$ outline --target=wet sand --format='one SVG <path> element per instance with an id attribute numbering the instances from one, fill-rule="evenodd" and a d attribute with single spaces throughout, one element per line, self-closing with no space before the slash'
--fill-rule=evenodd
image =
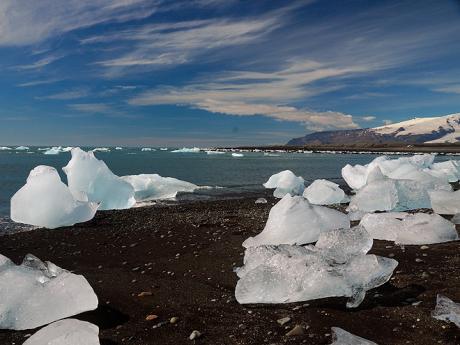
<path id="1" fill-rule="evenodd" d="M 239 305 L 233 297 L 237 278 L 233 271 L 234 267 L 242 265 L 243 251 L 241 244 L 247 237 L 255 235 L 263 229 L 269 210 L 276 201 L 271 197 L 268 204 L 255 204 L 255 197 L 229 200 L 188 202 L 180 204 L 152 206 L 127 210 L 98 212 L 94 220 L 81 225 L 54 230 L 39 230 L 0 237 L 1 253 L 20 263 L 25 254 L 30 253 L 86 277 L 99 297 L 100 307 L 96 310 L 76 317 L 93 322 L 100 327 L 101 344 L 105 345 L 201 344 L 331 344 L 330 327 L 337 326 L 382 345 L 416 344 L 421 345 L 446 344 L 460 344 L 460 330 L 454 325 L 433 319 L 430 314 L 435 305 L 436 294 L 441 293 L 456 301 L 460 301 L 460 242 L 430 245 L 424 251 L 418 246 L 400 247 L 385 241 L 374 241 L 373 253 L 384 256 L 392 256 L 400 262 L 391 281 L 379 288 L 369 292 L 359 308 L 351 310 L 345 308 L 345 298 L 331 298 L 308 302 L 280 305 Z M 22 331 L 0 331 L 0 345 L 21 344 L 36 330 Z M 304 335 L 285 336 L 296 324 L 305 327 Z M 203 335 L 192 342 L 188 338 L 193 330 L 199 330 Z M 288 315 L 292 320 L 284 326 L 278 325 L 277 320 Z M 147 315 L 156 315 L 157 319 L 146 321 Z M 179 320 L 172 325 L 169 321 L 174 316 Z"/>

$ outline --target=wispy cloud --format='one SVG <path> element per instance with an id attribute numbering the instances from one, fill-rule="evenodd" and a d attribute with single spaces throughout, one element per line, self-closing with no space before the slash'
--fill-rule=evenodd
<path id="1" fill-rule="evenodd" d="M 376 120 L 376 117 L 374 116 L 363 116 L 358 118 L 362 121 L 368 122 Z"/>
<path id="2" fill-rule="evenodd" d="M 76 110 L 80 112 L 91 113 L 109 113 L 113 111 L 111 107 L 109 105 L 102 103 L 80 103 L 76 104 L 72 104 L 68 105 L 70 109 Z"/>
<path id="3" fill-rule="evenodd" d="M 64 56 L 51 56 L 53 55 L 46 57 L 36 61 L 30 64 L 24 65 L 19 65 L 12 67 L 13 69 L 21 71 L 22 70 L 35 70 L 40 69 L 62 58 Z"/>
<path id="4" fill-rule="evenodd" d="M 45 99 L 54 100 L 69 100 L 83 98 L 88 96 L 89 94 L 88 90 L 84 89 L 72 89 L 74 90 L 69 90 L 49 95 L 36 97 L 36 98 L 41 100 Z"/>
<path id="5" fill-rule="evenodd" d="M 456 84 L 454 85 L 448 85 L 440 87 L 434 88 L 433 91 L 445 93 L 458 94 L 460 94 L 460 84 Z"/>
<path id="6" fill-rule="evenodd" d="M 57 79 L 50 79 L 36 80 L 28 82 L 17 84 L 18 87 L 30 87 L 42 85 L 50 84 L 62 81 L 62 79 Z"/>

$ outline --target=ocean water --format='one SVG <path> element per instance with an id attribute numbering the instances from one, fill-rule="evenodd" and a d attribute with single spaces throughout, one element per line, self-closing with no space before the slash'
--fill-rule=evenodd
<path id="1" fill-rule="evenodd" d="M 204 152 L 196 153 L 173 153 L 169 151 L 142 151 L 139 147 L 120 150 L 113 149 L 109 152 L 95 152 L 96 157 L 105 161 L 111 170 L 119 176 L 146 173 L 157 173 L 163 176 L 169 176 L 194 183 L 198 185 L 224 187 L 215 189 L 204 190 L 185 197 L 190 198 L 203 198 L 224 197 L 235 194 L 254 192 L 264 190 L 262 184 L 273 174 L 286 169 L 290 169 L 296 174 L 302 176 L 307 182 L 320 178 L 328 179 L 340 184 L 344 183 L 341 177 L 341 168 L 347 164 L 366 164 L 377 156 L 373 154 L 333 154 L 311 153 L 276 153 L 276 156 L 268 156 L 263 153 L 244 152 L 244 157 L 239 158 L 233 157 L 228 153 L 217 155 L 209 155 Z M 62 179 L 66 182 L 65 175 L 61 170 L 70 159 L 70 153 L 61 153 L 57 155 L 46 155 L 37 148 L 31 148 L 27 151 L 0 151 L 0 228 L 8 223 L 9 207 L 10 198 L 25 182 L 30 170 L 39 165 L 47 165 L 55 167 L 61 174 Z M 457 157 L 445 157 L 439 156 L 436 160 L 455 159 Z"/>

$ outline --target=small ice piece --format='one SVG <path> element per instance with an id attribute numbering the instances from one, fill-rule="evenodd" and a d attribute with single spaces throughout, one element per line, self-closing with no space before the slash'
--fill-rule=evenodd
<path id="1" fill-rule="evenodd" d="M 452 217 L 451 222 L 453 222 L 455 224 L 460 224 L 460 213 L 457 213 Z"/>
<path id="2" fill-rule="evenodd" d="M 106 147 L 99 147 L 101 148 L 97 147 L 99 148 L 94 148 L 94 149 L 90 151 L 94 152 L 110 152 L 110 149 Z"/>
<path id="3" fill-rule="evenodd" d="M 450 299 L 438 293 L 437 298 L 437 303 L 435 309 L 432 313 L 432 317 L 436 319 L 444 321 L 453 323 L 460 328 L 460 304 L 454 302 Z"/>
<path id="4" fill-rule="evenodd" d="M 75 319 L 66 319 L 64 320 L 57 321 L 39 330 L 24 342 L 23 345 L 100 345 L 98 336 L 99 332 L 99 328 L 93 324 Z"/>
<path id="5" fill-rule="evenodd" d="M 452 215 L 456 215 L 454 214 L 460 213 L 460 190 L 454 191 L 455 192 L 438 190 L 429 192 L 429 194 L 433 211 L 439 214 Z"/>
<path id="6" fill-rule="evenodd" d="M 342 203 L 349 201 L 344 192 L 339 186 L 339 185 L 330 181 L 323 179 L 317 179 L 310 185 L 304 190 L 303 195 L 310 203 L 318 205 L 326 205 Z"/>
<path id="7" fill-rule="evenodd" d="M 297 195 L 302 195 L 305 188 L 304 179 L 300 176 L 296 176 L 291 170 L 285 170 L 271 176 L 266 183 L 263 184 L 264 187 L 270 189 L 275 189 L 274 193 L 273 195 L 277 198 L 283 198 L 286 194 Z"/>
<path id="8" fill-rule="evenodd" d="M 0 151 L 12 150 L 11 149 L 10 147 L 2 146 L 0 147 Z"/>
<path id="9" fill-rule="evenodd" d="M 100 203 L 99 210 L 124 209 L 132 207 L 136 201 L 134 197 L 134 189 L 130 184 L 114 174 L 112 172 L 103 161 L 97 159 L 92 151 L 86 152 L 77 147 L 71 150 L 72 157 L 68 164 L 63 169 L 67 176 L 68 184 L 71 191 L 75 198 L 81 200 L 82 192 L 87 195 L 88 200 Z"/>
<path id="10" fill-rule="evenodd" d="M 356 307 L 363 301 L 366 291 L 386 283 L 390 278 L 398 263 L 392 259 L 364 253 L 370 246 L 371 239 L 362 228 L 356 227 L 348 230 L 330 230 L 334 234 L 322 233 L 318 241 L 321 246 L 273 245 L 265 245 L 254 247 L 250 247 L 245 250 L 244 266 L 236 270 L 239 280 L 236 287 L 235 296 L 238 302 L 242 304 L 255 303 L 289 303 L 323 298 L 344 296 L 351 298 L 347 303 L 347 307 Z M 348 248 L 341 243 L 351 244 L 354 240 L 357 243 Z"/>
<path id="11" fill-rule="evenodd" d="M 375 239 L 394 241 L 396 244 L 416 245 L 440 243 L 458 240 L 458 235 L 453 223 L 436 214 L 430 214 L 420 213 L 412 214 L 401 212 L 368 214 L 363 217 L 360 223 L 370 234 Z"/>
<path id="12" fill-rule="evenodd" d="M 244 157 L 244 154 L 240 153 L 232 153 L 232 157 L 239 158 L 240 157 Z"/>
<path id="13" fill-rule="evenodd" d="M 255 202 L 255 204 L 266 204 L 267 202 L 268 201 L 264 198 L 258 198 Z"/>
<path id="14" fill-rule="evenodd" d="M 201 149 L 197 147 L 189 148 L 183 147 L 185 148 L 179 149 L 177 149 L 170 152 L 174 153 L 200 153 Z"/>
<path id="15" fill-rule="evenodd" d="M 192 192 L 201 187 L 192 183 L 169 177 L 163 177 L 157 174 L 141 174 L 139 175 L 131 175 L 122 177 L 122 179 L 130 184 L 134 188 L 136 201 L 146 201 L 151 200 L 175 198 L 178 192 Z"/>
<path id="16" fill-rule="evenodd" d="M 49 149 L 44 152 L 45 155 L 56 155 L 60 153 L 61 152 L 63 152 L 61 146 L 57 147 L 53 147 Z"/>
<path id="17" fill-rule="evenodd" d="M 207 149 L 206 154 L 211 155 L 217 155 L 224 154 L 226 153 L 222 151 L 208 150 Z"/>
<path id="18" fill-rule="evenodd" d="M 24 151 L 29 150 L 29 147 L 25 146 L 19 146 L 14 149 L 17 151 Z"/>
<path id="19" fill-rule="evenodd" d="M 115 150 L 123 150 L 123 148 L 121 147 L 115 147 Z"/>
<path id="20" fill-rule="evenodd" d="M 331 345 L 379 345 L 376 343 L 368 340 L 358 336 L 352 334 L 340 328 L 336 327 L 331 327 L 333 344 L 332 342 Z"/>
<path id="21" fill-rule="evenodd" d="M 31 254 L 26 255 L 21 265 L 16 265 L 6 257 L 0 254 L 0 329 L 9 329 L 20 330 L 31 329 L 42 326 L 57 320 L 75 315 L 87 311 L 97 309 L 98 299 L 90 285 L 83 276 L 74 274 L 57 266 L 49 261 L 43 262 Z"/>
<path id="22" fill-rule="evenodd" d="M 64 226 L 69 226 L 79 223 L 91 220 L 94 216 L 98 208 L 98 204 L 86 200 L 82 201 L 76 200 L 67 186 L 62 182 L 58 173 L 53 167 L 45 166 L 36 166 L 30 173 L 24 186 L 15 193 L 11 199 L 11 219 L 16 222 L 53 229 Z M 81 198 L 85 199 L 83 193 Z"/>
<path id="23" fill-rule="evenodd" d="M 140 150 L 144 152 L 156 151 L 156 149 L 151 148 L 147 147 L 145 147 Z"/>
<path id="24" fill-rule="evenodd" d="M 321 233 L 327 230 L 342 228 L 349 228 L 350 224 L 348 216 L 338 211 L 322 206 L 315 206 L 310 204 L 306 199 L 301 196 L 291 196 L 287 193 L 270 211 L 268 219 L 264 229 L 261 233 L 254 237 L 250 237 L 243 242 L 244 247 L 273 244 L 271 245 L 286 244 L 302 244 L 311 243 L 317 241 Z"/>
<path id="25" fill-rule="evenodd" d="M 160 148 L 160 151 L 168 151 L 168 148 Z"/>

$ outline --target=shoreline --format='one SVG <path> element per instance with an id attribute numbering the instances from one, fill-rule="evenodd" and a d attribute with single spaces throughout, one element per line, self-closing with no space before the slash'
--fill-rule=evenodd
<path id="1" fill-rule="evenodd" d="M 254 204 L 257 196 L 231 199 L 155 205 L 124 210 L 99 212 L 92 221 L 74 226 L 53 230 L 40 229 L 2 236 L 2 253 L 18 264 L 28 252 L 64 268 L 85 276 L 99 297 L 99 309 L 75 317 L 92 322 L 100 327 L 101 345 L 190 344 L 189 336 L 194 329 L 204 334 L 194 342 L 205 344 L 301 344 L 331 344 L 330 327 L 336 326 L 380 344 L 400 345 L 405 344 L 431 345 L 437 343 L 453 345 L 460 343 L 460 331 L 456 326 L 433 319 L 430 314 L 434 307 L 437 293 L 442 293 L 454 300 L 460 300 L 460 277 L 456 273 L 460 268 L 459 241 L 432 245 L 423 251 L 419 246 L 397 246 L 391 242 L 375 240 L 371 253 L 394 258 L 400 262 L 390 282 L 368 293 L 363 303 L 356 309 L 346 310 L 344 298 L 329 298 L 301 303 L 277 305 L 239 305 L 233 297 L 237 278 L 232 269 L 242 265 L 243 241 L 263 230 L 270 209 L 277 200 L 264 194 L 268 204 Z M 0 331 L 0 344 L 22 344 L 26 335 L 35 333 L 30 331 Z M 284 335 L 297 324 L 307 327 L 304 335 L 289 337 Z M 293 320 L 281 327 L 276 320 L 288 316 Z M 173 325 L 168 322 L 171 317 L 178 317 L 179 321 Z M 147 315 L 158 315 L 156 320 L 146 321 Z"/>

